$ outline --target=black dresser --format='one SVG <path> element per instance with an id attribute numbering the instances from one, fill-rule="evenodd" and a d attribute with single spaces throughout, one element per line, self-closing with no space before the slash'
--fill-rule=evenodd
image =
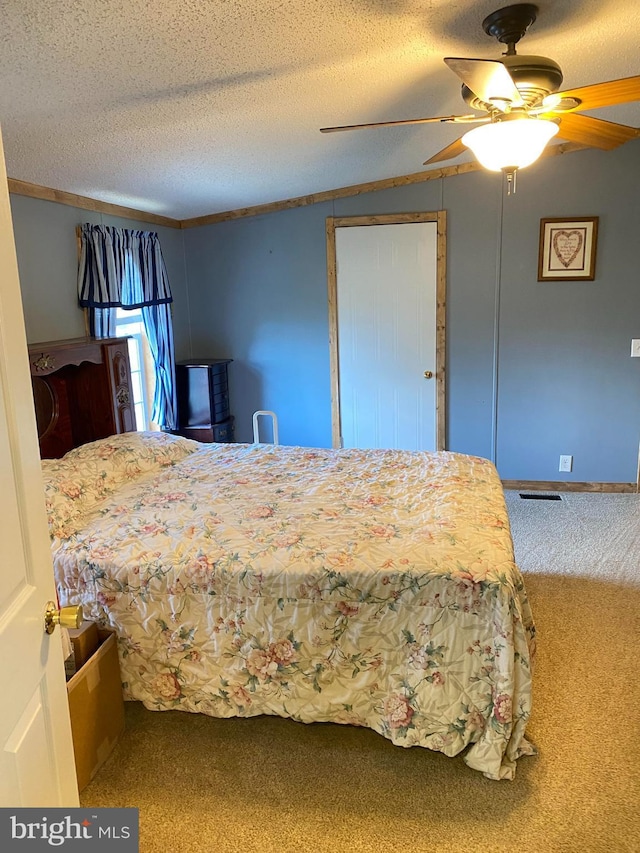
<path id="1" fill-rule="evenodd" d="M 232 442 L 234 438 L 234 429 L 233 418 L 230 413 L 227 366 L 233 360 L 205 358 L 180 361 L 176 363 L 176 378 L 178 405 L 178 428 L 175 432 L 187 438 L 205 442 Z"/>

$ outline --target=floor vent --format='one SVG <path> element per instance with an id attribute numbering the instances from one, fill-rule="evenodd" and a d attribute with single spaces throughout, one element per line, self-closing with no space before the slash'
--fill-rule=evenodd
<path id="1" fill-rule="evenodd" d="M 533 500 L 537 500 L 558 501 L 562 500 L 561 496 L 556 494 L 527 493 L 519 493 L 520 499 Z"/>

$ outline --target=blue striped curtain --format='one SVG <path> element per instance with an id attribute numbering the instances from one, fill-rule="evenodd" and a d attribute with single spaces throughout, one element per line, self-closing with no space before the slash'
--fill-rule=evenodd
<path id="1" fill-rule="evenodd" d="M 108 226 L 86 224 L 81 227 L 81 249 L 79 269 L 79 300 L 82 307 L 94 308 L 121 307 L 126 309 L 172 302 L 172 298 L 167 274 L 157 233 L 117 228 Z"/>
<path id="2" fill-rule="evenodd" d="M 177 401 L 175 391 L 175 361 L 170 306 L 167 302 L 162 304 L 142 306 L 141 311 L 144 325 L 155 366 L 155 388 L 152 412 L 152 420 L 167 429 L 175 429 L 177 425 Z"/>
<path id="3" fill-rule="evenodd" d="M 116 337 L 116 308 L 89 308 L 90 328 L 90 334 L 97 338 Z"/>
<path id="4" fill-rule="evenodd" d="M 177 427 L 177 405 L 175 389 L 175 361 L 170 306 L 172 299 L 167 273 L 157 233 L 117 228 L 109 226 L 85 224 L 81 228 L 81 249 L 78 278 L 79 304 L 89 309 L 92 335 L 113 336 L 113 320 L 116 308 L 130 309 L 141 308 L 144 323 L 154 362 L 156 378 L 152 420 L 166 430 Z"/>

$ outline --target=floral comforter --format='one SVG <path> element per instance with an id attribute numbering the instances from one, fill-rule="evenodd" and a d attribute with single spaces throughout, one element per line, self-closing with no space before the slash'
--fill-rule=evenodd
<path id="1" fill-rule="evenodd" d="M 117 630 L 125 695 L 152 709 L 179 709 L 223 717 L 274 714 L 305 722 L 325 721 L 368 726 L 402 747 L 419 745 L 452 756 L 465 750 L 465 763 L 492 778 L 513 778 L 517 757 L 534 751 L 524 736 L 530 709 L 534 628 L 522 578 L 515 564 L 506 506 L 496 470 L 487 460 L 446 452 L 426 453 L 386 450 L 335 450 L 265 445 L 203 444 L 164 434 L 130 433 L 88 444 L 42 466 L 60 603 L 82 603 L 87 617 L 109 624 Z"/>

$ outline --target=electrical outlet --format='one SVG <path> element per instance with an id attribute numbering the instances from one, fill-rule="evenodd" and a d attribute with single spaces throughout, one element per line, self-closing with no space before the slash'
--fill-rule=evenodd
<path id="1" fill-rule="evenodd" d="M 632 339 L 631 344 L 631 357 L 640 357 L 640 339 Z"/>
<path id="2" fill-rule="evenodd" d="M 571 472 L 573 459 L 572 455 L 561 455 L 559 463 L 559 472 Z"/>

